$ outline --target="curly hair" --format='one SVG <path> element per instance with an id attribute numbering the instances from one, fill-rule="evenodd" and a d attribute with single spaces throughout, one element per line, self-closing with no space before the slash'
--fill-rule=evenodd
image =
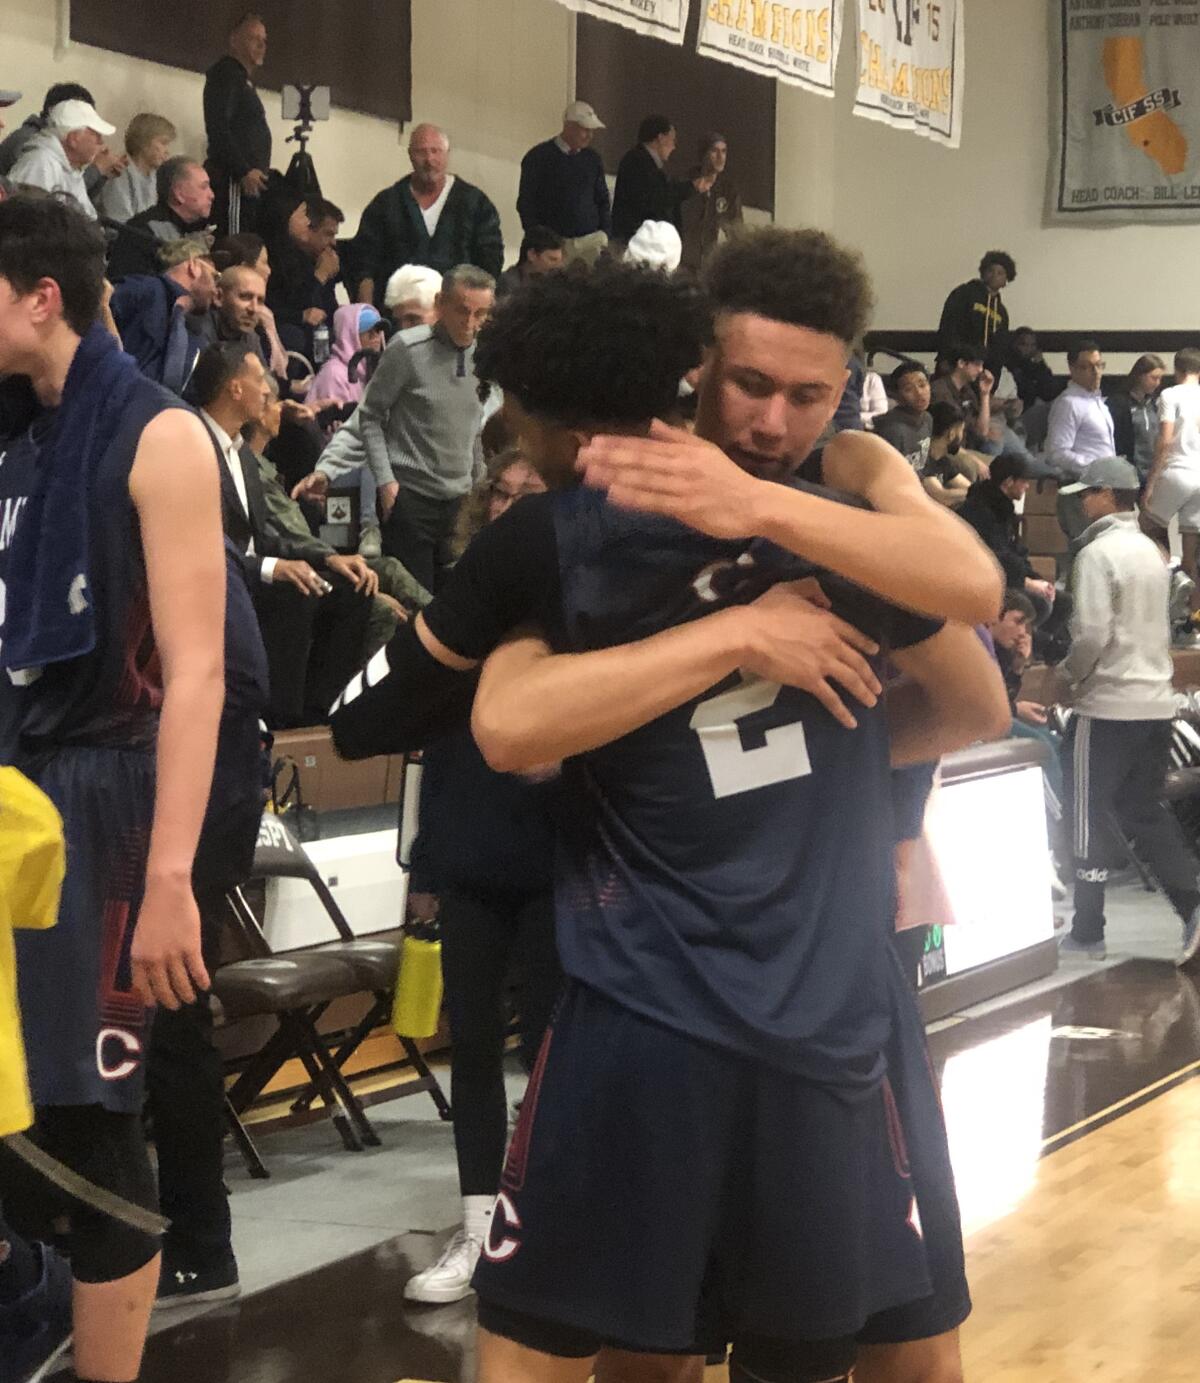
<path id="1" fill-rule="evenodd" d="M 849 345 L 865 331 L 874 307 L 874 294 L 862 257 L 819 230 L 764 227 L 743 234 L 722 244 L 710 259 L 703 279 L 715 313 L 749 313 L 831 335 Z"/>
<path id="2" fill-rule="evenodd" d="M 989 250 L 980 261 L 979 274 L 981 278 L 989 267 L 995 265 L 1003 268 L 1010 283 L 1017 278 L 1017 267 L 1013 258 L 1006 252 L 999 250 Z"/>
<path id="3" fill-rule="evenodd" d="M 700 363 L 711 325 L 704 301 L 693 287 L 645 267 L 604 262 L 590 271 L 583 265 L 536 277 L 502 303 L 477 338 L 475 373 L 512 395 L 528 413 L 558 426 L 589 428 L 638 426 L 675 409 L 681 378 Z"/>

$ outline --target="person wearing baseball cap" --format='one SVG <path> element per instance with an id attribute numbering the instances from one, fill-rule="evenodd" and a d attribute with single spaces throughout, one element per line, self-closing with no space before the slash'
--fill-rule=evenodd
<path id="1" fill-rule="evenodd" d="M 590 104 L 577 99 L 565 107 L 561 134 L 531 148 L 522 159 L 517 208 L 525 232 L 545 226 L 562 237 L 566 262 L 579 258 L 593 264 L 606 246 L 611 229 L 611 204 L 602 158 L 591 146 L 595 132 L 606 127 Z"/>
<path id="2" fill-rule="evenodd" d="M 116 133 L 116 127 L 102 119 L 90 103 L 79 99 L 68 99 L 57 104 L 48 113 L 45 129 L 31 139 L 10 173 L 12 182 L 40 188 L 50 193 L 64 194 L 72 198 L 85 215 L 92 219 L 97 217 L 85 180 L 85 171 L 105 146 L 106 138 Z"/>
<path id="3" fill-rule="evenodd" d="M 1075 709 L 1063 750 L 1068 816 L 1073 825 L 1075 872 L 1073 923 L 1060 948 L 1093 959 L 1105 959 L 1105 886 L 1111 866 L 1111 821 L 1118 815 L 1181 920 L 1183 937 L 1176 964 L 1188 964 L 1200 949 L 1200 864 L 1162 798 L 1168 768 L 1175 703 L 1169 612 L 1169 571 L 1162 549 L 1139 528 L 1137 507 L 1140 479 L 1134 467 L 1121 457 L 1107 456 L 1089 462 L 1078 481 L 1059 493 L 1076 493 L 1088 524 L 1079 539 L 1072 580 L 1075 601 L 1070 622 L 1072 645 L 1059 670 L 1072 689 Z"/>

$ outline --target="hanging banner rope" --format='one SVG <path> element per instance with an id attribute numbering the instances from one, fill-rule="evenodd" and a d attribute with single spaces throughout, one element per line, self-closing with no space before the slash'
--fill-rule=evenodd
<path id="1" fill-rule="evenodd" d="M 964 29 L 962 0 L 858 0 L 859 36 L 859 67 L 854 114 L 928 137 L 955 149 L 960 145 L 964 79 Z"/>
<path id="2" fill-rule="evenodd" d="M 703 0 L 696 47 L 699 54 L 832 97 L 841 34 L 843 0 L 814 0 L 810 3 L 769 3 L 765 0 Z"/>
<path id="3" fill-rule="evenodd" d="M 683 43 L 689 8 L 689 0 L 557 0 L 561 4 L 575 12 L 619 24 L 640 34 L 661 39 L 678 45 Z"/>
<path id="4" fill-rule="evenodd" d="M 1053 7 L 1053 46 L 1060 56 L 1061 90 L 1056 109 L 1058 127 L 1050 179 L 1050 218 L 1063 223 L 1086 224 L 1113 222 L 1167 223 L 1200 219 L 1200 9 L 1195 0 L 1110 0 L 1103 7 L 1094 0 L 1062 0 Z"/>

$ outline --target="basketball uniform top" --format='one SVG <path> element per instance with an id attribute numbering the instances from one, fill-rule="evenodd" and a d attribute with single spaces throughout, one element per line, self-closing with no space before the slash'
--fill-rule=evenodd
<path id="1" fill-rule="evenodd" d="M 68 745 L 95 745 L 149 749 L 153 744 L 162 697 L 161 667 L 152 634 L 146 572 L 138 519 L 127 484 L 141 433 L 152 418 L 169 407 L 182 407 L 178 400 L 147 378 L 134 382 L 120 426 L 93 473 L 89 543 L 89 596 L 94 601 L 97 630 L 94 649 L 85 655 L 46 667 L 25 686 L 14 686 L 7 675 L 0 680 L 0 762 L 11 762 Z M 14 536 L 35 481 L 39 455 L 54 433 L 57 411 L 43 408 L 9 440 L 0 442 L 0 591 L 5 580 Z"/>
<path id="2" fill-rule="evenodd" d="M 894 915 L 893 824 L 888 729 L 883 706 L 852 706 L 859 728 L 846 730 L 810 694 L 737 673 L 657 720 L 564 765 L 567 807 L 560 831 L 557 896 L 558 938 L 565 972 L 625 1007 L 699 1039 L 809 1079 L 851 1090 L 870 1090 L 881 1076 L 890 1020 L 887 935 Z M 764 541 L 719 542 L 670 521 L 620 512 L 594 490 L 580 488 L 552 497 L 559 563 L 563 651 L 587 651 L 639 640 L 726 606 L 747 603 L 773 584 L 814 574 L 814 567 Z M 903 649 L 936 634 L 940 623 L 909 614 L 843 580 L 819 575 L 834 612 L 889 649 Z"/>

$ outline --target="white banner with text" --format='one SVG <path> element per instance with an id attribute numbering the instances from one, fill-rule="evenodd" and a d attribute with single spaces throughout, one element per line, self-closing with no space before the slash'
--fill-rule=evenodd
<path id="1" fill-rule="evenodd" d="M 859 36 L 859 66 L 854 114 L 925 136 L 956 149 L 960 144 L 964 82 L 964 25 L 962 0 L 858 0 Z"/>
<path id="2" fill-rule="evenodd" d="M 640 34 L 661 39 L 678 45 L 683 43 L 688 15 L 690 0 L 557 0 L 561 4 L 575 12 L 619 24 Z"/>
<path id="3" fill-rule="evenodd" d="M 702 55 L 829 96 L 833 95 L 835 71 L 841 36 L 843 0 L 813 0 L 809 3 L 770 3 L 766 0 L 702 0 L 696 50 Z"/>

